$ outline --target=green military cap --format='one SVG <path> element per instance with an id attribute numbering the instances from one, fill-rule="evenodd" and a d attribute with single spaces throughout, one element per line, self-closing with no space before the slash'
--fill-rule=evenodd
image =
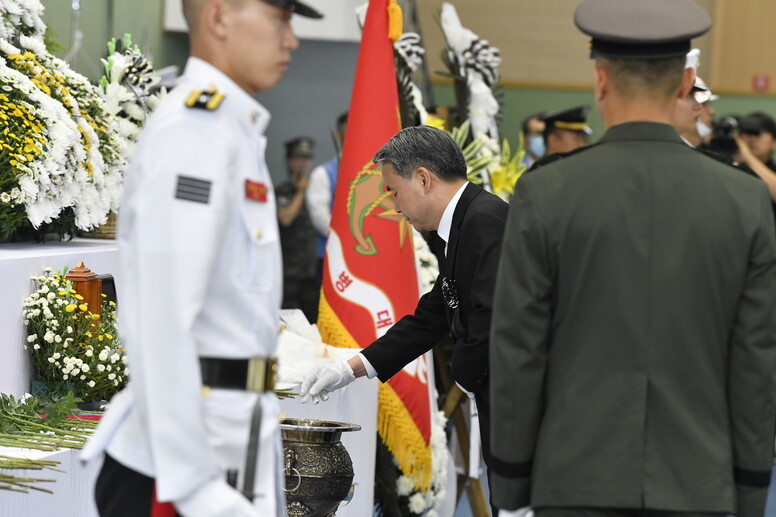
<path id="1" fill-rule="evenodd" d="M 691 39 L 707 32 L 711 26 L 711 18 L 705 10 L 690 0 L 584 0 L 577 8 L 575 14 L 575 23 L 580 30 L 591 37 L 591 58 L 599 56 L 610 58 L 635 60 L 650 59 L 662 59 L 685 56 L 690 49 Z"/>
<path id="2" fill-rule="evenodd" d="M 590 135 L 593 132 L 587 123 L 587 115 L 590 110 L 590 105 L 584 105 L 552 113 L 541 118 L 545 123 L 545 133 L 549 132 L 554 128 L 580 132 Z"/>
<path id="3" fill-rule="evenodd" d="M 299 137 L 286 142 L 285 141 L 286 153 L 286 158 L 298 157 L 305 158 L 312 158 L 313 156 L 314 141 L 308 137 Z"/>
<path id="4" fill-rule="evenodd" d="M 299 15 L 305 17 L 319 19 L 323 17 L 321 13 L 307 5 L 295 0 L 263 0 L 266 2 L 272 4 Z"/>

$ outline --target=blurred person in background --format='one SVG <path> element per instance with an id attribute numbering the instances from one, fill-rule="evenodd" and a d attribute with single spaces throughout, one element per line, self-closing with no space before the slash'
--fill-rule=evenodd
<path id="1" fill-rule="evenodd" d="M 281 245 L 283 257 L 283 309 L 301 309 L 310 322 L 314 323 L 317 317 L 318 292 L 314 285 L 317 264 L 316 259 L 316 236 L 305 201 L 305 197 L 308 190 L 308 176 L 313 158 L 314 141 L 307 137 L 299 137 L 285 143 L 289 179 L 276 188 L 276 194 Z"/>
<path id="2" fill-rule="evenodd" d="M 547 155 L 558 153 L 568 153 L 587 145 L 592 131 L 587 122 L 587 116 L 590 109 L 590 105 L 583 105 L 550 114 L 543 117 L 544 126 L 543 137 Z"/>

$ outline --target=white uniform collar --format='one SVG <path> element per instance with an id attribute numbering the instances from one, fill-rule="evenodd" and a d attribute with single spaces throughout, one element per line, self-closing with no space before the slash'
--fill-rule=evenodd
<path id="1" fill-rule="evenodd" d="M 446 252 L 451 230 L 453 216 L 458 202 L 469 182 L 467 180 L 459 189 L 450 200 L 443 214 L 439 223 L 437 233 L 446 243 L 445 252 Z"/>
<path id="2" fill-rule="evenodd" d="M 231 79 L 220 70 L 209 63 L 197 57 L 189 57 L 181 80 L 194 83 L 196 87 L 206 89 L 213 85 L 225 96 L 225 107 L 244 123 L 253 128 L 258 132 L 263 134 L 270 120 L 270 113 L 253 97 L 248 94 Z"/>

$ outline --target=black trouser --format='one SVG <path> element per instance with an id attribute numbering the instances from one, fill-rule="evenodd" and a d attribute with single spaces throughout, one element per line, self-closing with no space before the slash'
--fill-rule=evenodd
<path id="1" fill-rule="evenodd" d="M 712 513 L 714 512 L 685 512 L 642 509 L 612 508 L 582 507 L 583 508 L 565 507 L 534 508 L 535 517 L 722 517 L 726 515 L 726 512 Z"/>
<path id="2" fill-rule="evenodd" d="M 154 479 L 139 473 L 125 466 L 106 454 L 104 462 L 96 481 L 95 488 L 95 498 L 98 512 L 101 517 L 152 517 L 152 506 L 154 502 Z"/>

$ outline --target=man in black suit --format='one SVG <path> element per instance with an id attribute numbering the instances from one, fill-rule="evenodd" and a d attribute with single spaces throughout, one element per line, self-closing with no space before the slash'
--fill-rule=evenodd
<path id="1" fill-rule="evenodd" d="M 329 392 L 344 386 L 361 376 L 376 377 L 385 382 L 410 362 L 430 349 L 450 332 L 454 338 L 452 361 L 452 376 L 461 387 L 474 395 L 479 413 L 484 459 L 489 464 L 488 344 L 495 276 L 508 205 L 498 197 L 467 181 L 467 168 L 461 149 L 446 132 L 426 126 L 407 128 L 399 132 L 377 152 L 372 161 L 382 164 L 382 175 L 387 188 L 393 195 L 396 208 L 418 231 L 436 231 L 446 244 L 445 259 L 433 289 L 421 298 L 414 314 L 403 317 L 387 333 L 350 360 L 322 367 L 309 374 L 301 388 L 301 401 L 326 399 Z"/>

